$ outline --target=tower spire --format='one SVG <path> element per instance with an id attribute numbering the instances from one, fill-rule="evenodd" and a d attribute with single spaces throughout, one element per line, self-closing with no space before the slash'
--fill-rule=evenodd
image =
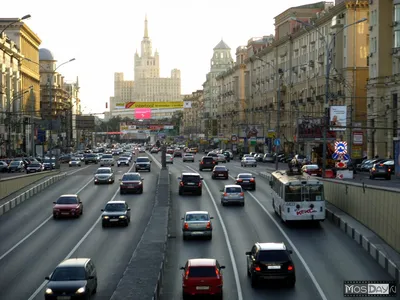
<path id="1" fill-rule="evenodd" d="M 148 34 L 148 28 L 147 13 L 145 16 L 145 23 L 144 34 L 144 38 L 148 38 L 149 37 Z"/>

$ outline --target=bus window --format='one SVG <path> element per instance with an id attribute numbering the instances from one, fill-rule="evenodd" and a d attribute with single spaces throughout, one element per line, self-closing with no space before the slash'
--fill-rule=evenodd
<path id="1" fill-rule="evenodd" d="M 301 186 L 285 186 L 285 201 L 288 202 L 296 202 L 301 201 Z"/>
<path id="2" fill-rule="evenodd" d="M 309 186 L 304 186 L 302 190 L 302 197 L 303 201 L 323 201 L 323 186 L 321 185 L 307 185 Z"/>

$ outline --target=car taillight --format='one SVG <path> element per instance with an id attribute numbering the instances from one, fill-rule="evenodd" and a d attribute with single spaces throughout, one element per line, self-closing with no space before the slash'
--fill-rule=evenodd
<path id="1" fill-rule="evenodd" d="M 375 168 L 370 169 L 373 171 L 375 171 Z"/>
<path id="2" fill-rule="evenodd" d="M 255 180 L 254 179 L 250 179 L 250 182 L 254 182 Z"/>
<path id="3" fill-rule="evenodd" d="M 223 195 L 226 196 L 227 196 L 227 193 L 225 191 Z"/>
<path id="4" fill-rule="evenodd" d="M 288 271 L 293 271 L 293 269 L 294 269 L 292 265 L 289 265 L 288 267 Z"/>
<path id="5" fill-rule="evenodd" d="M 202 182 L 199 182 L 198 185 L 200 188 L 202 186 Z"/>
<path id="6" fill-rule="evenodd" d="M 388 172 L 391 172 L 391 169 L 389 167 Z"/>
<path id="7" fill-rule="evenodd" d="M 204 164 L 203 160 L 202 162 L 201 160 L 201 164 Z"/>
<path id="8" fill-rule="evenodd" d="M 254 268 L 254 270 L 258 272 L 262 270 L 261 269 L 257 264 Z"/>
<path id="9" fill-rule="evenodd" d="M 189 229 L 189 226 L 187 222 L 185 222 L 184 225 L 184 229 Z"/>
<path id="10" fill-rule="evenodd" d="M 211 222 L 208 222 L 206 226 L 207 229 L 210 229 L 211 227 Z"/>
<path id="11" fill-rule="evenodd" d="M 220 277 L 220 271 L 216 268 L 215 270 L 217 278 L 219 279 Z"/>
<path id="12" fill-rule="evenodd" d="M 181 180 L 180 182 L 180 186 L 184 186 L 184 184 Z"/>
<path id="13" fill-rule="evenodd" d="M 189 274 L 189 270 L 186 270 L 185 275 L 185 279 L 188 279 Z"/>
<path id="14" fill-rule="evenodd" d="M 240 196 L 244 196 L 244 192 L 242 192 L 241 191 Z"/>
<path id="15" fill-rule="evenodd" d="M 244 180 L 240 179 L 237 179 L 237 182 L 242 182 Z"/>

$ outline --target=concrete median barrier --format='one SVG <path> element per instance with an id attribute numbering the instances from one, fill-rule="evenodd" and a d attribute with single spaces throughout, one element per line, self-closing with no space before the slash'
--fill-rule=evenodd
<path id="1" fill-rule="evenodd" d="M 44 172 L 39 175 L 43 175 L 40 178 L 30 182 L 30 184 L 46 176 L 55 175 L 31 188 L 23 193 L 18 195 L 14 198 L 9 201 L 5 202 L 4 204 L 0 205 L 0 216 L 7 212 L 16 207 L 23 202 L 27 200 L 33 196 L 39 193 L 56 182 L 66 177 L 68 173 L 63 173 L 59 174 L 52 172 Z M 19 184 L 23 184 L 20 182 L 28 182 L 23 178 L 19 178 Z M 4 182 L 9 182 L 13 180 L 18 180 L 11 178 L 8 180 L 4 180 Z M 0 189 L 2 188 L 3 180 L 0 183 Z M 25 183 L 25 185 L 29 185 L 29 183 Z M 32 174 L 35 175 L 37 174 Z"/>
<path id="2" fill-rule="evenodd" d="M 158 180 L 155 203 L 153 209 L 152 215 L 139 243 L 116 289 L 110 300 L 141 299 L 151 299 L 155 300 L 159 299 L 160 295 L 163 277 L 164 263 L 168 232 L 168 221 L 170 202 L 170 176 L 167 169 L 161 169 Z"/>

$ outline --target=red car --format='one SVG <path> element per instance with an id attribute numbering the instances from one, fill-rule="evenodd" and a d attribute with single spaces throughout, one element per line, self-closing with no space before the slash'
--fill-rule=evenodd
<path id="1" fill-rule="evenodd" d="M 225 179 L 229 179 L 229 170 L 224 166 L 216 166 L 213 168 L 212 175 L 212 179 L 218 179 L 216 178 Z"/>
<path id="2" fill-rule="evenodd" d="M 197 295 L 205 295 L 216 296 L 220 299 L 223 299 L 223 276 L 221 270 L 226 268 L 225 266 L 221 266 L 216 259 L 202 258 L 195 259 L 189 259 L 186 263 L 185 267 L 181 267 L 181 270 L 183 270 L 182 279 L 182 289 L 183 299 L 185 300 L 192 296 Z"/>
<path id="3" fill-rule="evenodd" d="M 321 177 L 322 175 L 322 171 L 320 167 L 317 165 L 314 164 L 310 165 L 304 165 L 302 168 L 302 172 L 307 174 L 311 176 L 316 176 Z"/>
<path id="4" fill-rule="evenodd" d="M 129 192 L 133 192 L 141 194 L 143 193 L 143 179 L 139 173 L 125 173 L 120 181 L 121 181 L 120 186 L 120 194 L 124 194 Z"/>
<path id="5" fill-rule="evenodd" d="M 78 195 L 74 194 L 64 194 L 66 195 L 61 195 L 56 202 L 52 202 L 54 203 L 53 212 L 53 218 L 56 219 L 60 217 L 74 217 L 78 218 L 79 216 L 83 214 L 83 205 Z"/>

